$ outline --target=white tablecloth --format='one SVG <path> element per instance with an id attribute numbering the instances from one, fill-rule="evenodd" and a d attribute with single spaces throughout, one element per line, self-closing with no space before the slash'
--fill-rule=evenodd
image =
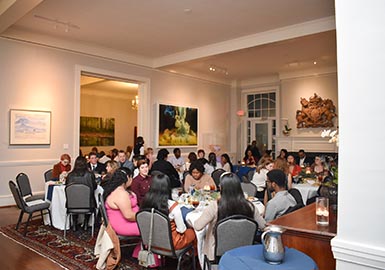
<path id="1" fill-rule="evenodd" d="M 63 231 L 65 226 L 66 210 L 65 203 L 66 205 L 65 185 L 55 185 L 52 192 L 52 196 L 50 208 L 52 221 L 52 226 Z M 95 191 L 95 199 L 98 204 L 98 194 L 103 192 L 103 188 L 98 185 Z M 44 215 L 44 225 L 50 225 L 49 218 L 47 215 Z M 53 183 L 48 181 L 45 185 L 45 193 L 47 197 L 48 191 L 48 186 Z M 69 218 L 67 221 L 67 229 L 69 229 Z M 45 201 L 49 201 L 46 196 Z"/>
<path id="2" fill-rule="evenodd" d="M 292 187 L 297 189 L 300 191 L 303 201 L 304 204 L 306 205 L 307 200 L 317 195 L 317 191 L 319 187 L 309 184 L 293 184 Z"/>
<path id="3" fill-rule="evenodd" d="M 202 230 L 198 231 L 194 229 L 196 235 L 197 241 L 197 252 L 199 261 L 201 265 L 201 269 L 203 269 L 204 256 L 202 251 L 203 249 L 203 244 L 207 228 L 207 226 Z M 203 211 L 203 209 L 199 210 L 195 210 L 191 212 L 189 212 L 186 216 L 186 220 L 189 225 L 193 228 L 194 228 L 194 224 L 196 220 L 200 217 Z"/>

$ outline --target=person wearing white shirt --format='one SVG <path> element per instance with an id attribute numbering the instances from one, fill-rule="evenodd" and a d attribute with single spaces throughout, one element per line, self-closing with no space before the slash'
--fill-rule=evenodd
<path id="1" fill-rule="evenodd" d="M 257 191 L 261 192 L 262 191 L 266 188 L 267 173 L 273 169 L 274 165 L 274 164 L 273 160 L 269 159 L 266 159 L 263 163 L 262 165 L 258 166 L 255 172 L 251 181 L 257 187 Z"/>
<path id="2" fill-rule="evenodd" d="M 185 161 L 183 157 L 181 156 L 181 152 L 180 148 L 176 148 L 173 150 L 174 156 L 169 157 L 168 160 L 173 166 L 177 171 L 181 180 L 183 177 L 183 173 L 185 170 L 184 165 L 185 167 Z"/>
<path id="3" fill-rule="evenodd" d="M 217 169 L 222 167 L 221 163 L 217 161 L 217 158 L 215 153 L 214 152 L 210 152 L 208 156 L 208 163 L 204 164 L 205 169 L 205 173 L 211 176 L 212 172 Z"/>

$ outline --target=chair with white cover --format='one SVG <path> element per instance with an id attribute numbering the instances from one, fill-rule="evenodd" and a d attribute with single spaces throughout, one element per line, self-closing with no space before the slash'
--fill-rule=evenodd
<path id="1" fill-rule="evenodd" d="M 220 257 L 227 251 L 238 247 L 250 245 L 254 244 L 254 240 L 258 226 L 256 221 L 248 217 L 241 215 L 233 215 L 222 220 L 218 222 L 215 232 L 215 247 L 214 254 L 215 258 L 214 261 L 210 261 L 205 254 L 204 259 L 204 266 L 203 270 L 210 269 L 218 269 L 218 265 Z"/>
<path id="2" fill-rule="evenodd" d="M 16 181 L 21 195 L 27 202 L 37 200 L 44 200 L 45 197 L 44 194 L 34 195 L 33 196 L 31 186 L 30 184 L 29 177 L 24 173 L 19 173 L 16 177 Z"/>
<path id="3" fill-rule="evenodd" d="M 83 184 L 73 183 L 65 187 L 66 203 L 66 216 L 64 230 L 64 238 L 66 238 L 67 220 L 70 215 L 70 221 L 73 215 L 85 214 L 90 214 L 92 219 L 92 226 L 91 237 L 93 237 L 94 230 L 95 216 L 94 193 L 89 186 Z"/>
<path id="4" fill-rule="evenodd" d="M 22 197 L 18 187 L 16 185 L 13 181 L 9 181 L 9 187 L 11 191 L 18 208 L 21 210 L 21 211 L 15 228 L 17 231 L 21 223 L 24 213 L 30 214 L 29 215 L 27 221 L 25 224 L 24 232 L 24 236 L 25 236 L 27 232 L 27 228 L 31 219 L 35 217 L 37 217 L 32 215 L 36 212 L 40 212 L 40 215 L 43 221 L 43 215 L 48 213 L 51 224 L 52 224 L 50 210 L 49 211 L 50 204 L 49 202 L 38 200 L 27 202 Z M 47 213 L 43 213 L 43 210 L 47 210 Z"/>
<path id="5" fill-rule="evenodd" d="M 193 244 L 191 244 L 182 249 L 176 250 L 173 244 L 170 221 L 168 216 L 164 214 L 157 210 L 154 210 L 152 239 L 151 250 L 154 253 L 160 255 L 174 258 L 178 259 L 177 270 L 180 270 L 180 263 L 183 255 L 190 251 L 191 251 L 192 261 L 192 266 L 194 270 L 196 269 L 195 260 L 195 253 L 194 249 Z M 149 245 L 149 241 L 151 218 L 151 209 L 142 209 L 136 214 L 136 218 L 142 239 L 142 243 L 145 247 Z"/>

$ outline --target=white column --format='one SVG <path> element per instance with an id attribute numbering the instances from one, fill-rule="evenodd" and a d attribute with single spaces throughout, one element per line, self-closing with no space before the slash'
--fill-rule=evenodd
<path id="1" fill-rule="evenodd" d="M 385 93 L 384 89 L 385 37 L 385 1 L 381 0 L 362 1 L 358 0 L 336 0 L 337 58 L 338 64 L 339 104 L 339 130 L 340 134 L 339 153 L 339 163 L 338 226 L 337 235 L 332 241 L 332 248 L 337 261 L 337 270 L 374 269 L 385 269 L 385 217 L 384 202 L 385 180 L 385 167 L 384 154 L 385 148 L 384 107 Z"/>

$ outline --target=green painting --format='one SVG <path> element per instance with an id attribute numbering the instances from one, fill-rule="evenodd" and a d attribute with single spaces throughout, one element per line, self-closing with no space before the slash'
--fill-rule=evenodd
<path id="1" fill-rule="evenodd" d="M 115 124 L 115 118 L 90 117 L 86 117 L 82 116 L 80 118 L 80 146 L 114 146 L 115 144 L 114 138 Z"/>

